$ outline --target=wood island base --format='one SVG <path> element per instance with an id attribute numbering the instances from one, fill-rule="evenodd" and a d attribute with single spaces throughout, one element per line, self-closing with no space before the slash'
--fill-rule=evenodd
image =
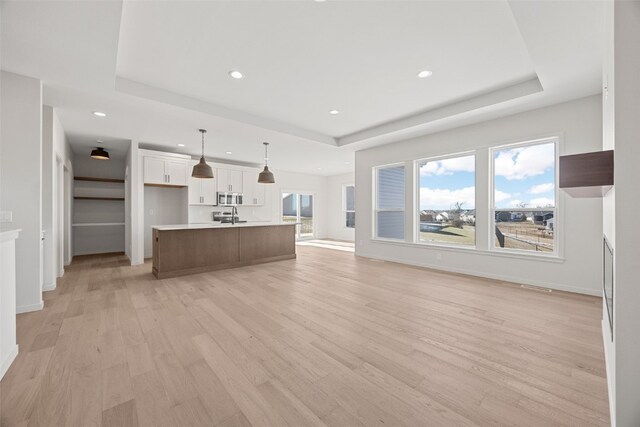
<path id="1" fill-rule="evenodd" d="M 154 227 L 153 232 L 153 249 L 152 272 L 156 278 L 161 279 L 224 269 L 292 259 L 296 259 L 295 246 L 295 224 L 255 225 L 239 224 L 225 226 L 196 228 L 192 227 Z"/>

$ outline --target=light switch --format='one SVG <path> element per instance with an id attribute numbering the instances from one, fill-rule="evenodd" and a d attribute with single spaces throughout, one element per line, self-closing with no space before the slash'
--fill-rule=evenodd
<path id="1" fill-rule="evenodd" d="M 12 222 L 12 211 L 0 211 L 0 223 L 5 223 Z"/>

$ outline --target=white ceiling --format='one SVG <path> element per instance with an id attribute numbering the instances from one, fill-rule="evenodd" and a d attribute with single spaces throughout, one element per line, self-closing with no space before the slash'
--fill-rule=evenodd
<path id="1" fill-rule="evenodd" d="M 85 150 L 101 138 L 118 152 L 131 140 L 165 149 L 178 150 L 177 143 L 187 144 L 181 151 L 197 155 L 199 148 L 198 128 L 208 128 L 207 155 L 232 161 L 260 163 L 263 139 L 271 142 L 270 162 L 274 168 L 328 175 L 353 170 L 353 151 L 598 93 L 601 85 L 602 35 L 602 3 L 597 1 L 324 1 L 216 1 L 206 2 L 36 1 L 2 2 L 2 69 L 43 79 L 45 103 L 54 106 L 75 150 Z M 244 72 L 245 78 L 237 81 L 226 75 L 233 68 Z M 422 80 L 415 76 L 422 69 L 433 70 L 433 76 Z M 95 109 L 109 113 L 103 120 L 90 114 Z M 327 113 L 333 107 L 341 112 L 336 117 Z"/>

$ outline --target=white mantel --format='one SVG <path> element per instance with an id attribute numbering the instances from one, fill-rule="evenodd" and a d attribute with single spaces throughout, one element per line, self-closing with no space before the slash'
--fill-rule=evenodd
<path id="1" fill-rule="evenodd" d="M 21 230 L 17 229 L 5 230 L 0 228 L 0 380 L 9 368 L 18 353 L 18 346 L 16 340 L 16 279 L 15 256 L 15 241 L 18 237 Z"/>

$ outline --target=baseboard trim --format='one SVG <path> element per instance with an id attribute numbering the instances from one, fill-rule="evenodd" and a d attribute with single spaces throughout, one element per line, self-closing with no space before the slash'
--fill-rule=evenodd
<path id="1" fill-rule="evenodd" d="M 606 377 L 608 390 L 608 397 L 610 412 L 610 423 L 611 427 L 616 427 L 615 412 L 615 403 L 613 397 L 612 383 L 611 379 L 614 373 L 610 371 L 610 363 L 609 356 L 606 351 L 607 345 L 607 341 L 610 341 L 609 328 L 608 319 L 603 318 L 601 323 L 602 327 L 602 332 L 604 349 Z"/>
<path id="2" fill-rule="evenodd" d="M 18 314 L 36 311 L 42 310 L 44 306 L 44 302 L 40 302 L 40 303 L 29 305 L 21 306 L 17 306 L 16 309 L 16 314 Z"/>
<path id="3" fill-rule="evenodd" d="M 46 292 L 55 290 L 57 286 L 56 282 L 52 283 L 54 284 L 44 285 L 43 287 L 43 291 Z"/>
<path id="4" fill-rule="evenodd" d="M 7 355 L 0 365 L 0 380 L 2 379 L 4 375 L 8 370 L 11 365 L 17 356 L 19 351 L 19 348 L 17 344 L 16 344 Z"/>
<path id="5" fill-rule="evenodd" d="M 465 269 L 448 267 L 440 265 L 435 265 L 424 263 L 409 262 L 405 260 L 388 257 L 381 257 L 378 255 L 361 252 L 356 252 L 356 256 L 391 262 L 436 270 L 441 271 L 497 280 L 517 284 L 521 284 L 561 291 L 576 293 L 586 295 L 602 297 L 601 290 L 594 290 L 581 288 L 560 284 L 544 282 L 494 274 L 474 271 Z"/>

